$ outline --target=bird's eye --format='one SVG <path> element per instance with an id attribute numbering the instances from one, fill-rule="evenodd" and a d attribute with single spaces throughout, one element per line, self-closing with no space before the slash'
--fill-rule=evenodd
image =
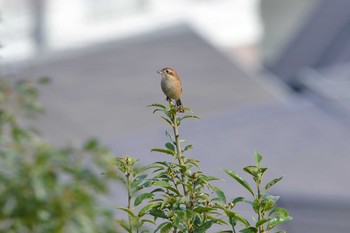
<path id="1" fill-rule="evenodd" d="M 170 72 L 171 74 L 170 70 L 166 69 L 165 72 L 169 74 Z"/>

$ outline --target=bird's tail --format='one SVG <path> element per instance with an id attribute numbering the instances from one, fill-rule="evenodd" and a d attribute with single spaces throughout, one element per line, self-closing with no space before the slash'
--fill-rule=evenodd
<path id="1" fill-rule="evenodd" d="M 176 99 L 176 104 L 179 112 L 184 112 L 184 109 L 182 108 L 184 108 L 182 104 L 180 99 L 178 99 L 177 101 Z"/>

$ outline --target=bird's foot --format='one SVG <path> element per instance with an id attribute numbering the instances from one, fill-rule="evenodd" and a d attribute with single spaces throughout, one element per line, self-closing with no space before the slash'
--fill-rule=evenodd
<path id="1" fill-rule="evenodd" d="M 181 113 L 184 113 L 184 110 L 182 104 L 181 106 L 177 106 L 177 111 Z"/>

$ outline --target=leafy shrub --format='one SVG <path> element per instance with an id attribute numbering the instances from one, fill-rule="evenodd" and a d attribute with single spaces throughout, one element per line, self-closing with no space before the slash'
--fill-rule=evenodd
<path id="1" fill-rule="evenodd" d="M 68 147 L 62 148 L 56 148 L 41 138 L 33 129 L 23 126 L 23 120 L 34 117 L 44 111 L 38 100 L 38 90 L 34 83 L 22 80 L 12 84 L 0 78 L 0 232 L 7 233 L 59 233 L 63 232 L 76 233 L 94 233 L 98 232 L 105 233 L 116 232 L 116 226 L 111 212 L 99 204 L 98 197 L 108 195 L 107 179 L 111 177 L 100 173 L 110 174 L 111 154 L 108 150 L 100 146 L 94 140 L 87 142 L 85 146 L 81 148 Z M 87 156 L 94 166 L 87 166 Z M 48 81 L 41 79 L 40 83 Z"/>
<path id="2" fill-rule="evenodd" d="M 127 157 L 118 159 L 117 167 L 125 185 L 128 191 L 128 206 L 119 208 L 128 214 L 129 220 L 118 220 L 121 227 L 128 232 L 149 232 L 150 230 L 144 227 L 146 222 L 155 225 L 154 232 L 193 233 L 200 233 L 209 231 L 214 225 L 218 225 L 222 228 L 231 228 L 220 232 L 236 232 L 251 233 L 265 233 L 273 230 L 282 223 L 292 219 L 286 210 L 276 206 L 278 198 L 267 193 L 268 189 L 280 181 L 282 177 L 270 181 L 262 189 L 262 178 L 267 169 L 261 166 L 262 156 L 256 151 L 254 157 L 255 165 L 244 167 L 244 171 L 251 175 L 255 184 L 255 188 L 233 171 L 225 168 L 225 173 L 235 180 L 253 196 L 251 200 L 244 197 L 235 197 L 228 201 L 224 192 L 212 184 L 212 181 L 220 179 L 204 174 L 200 169 L 199 162 L 185 155 L 193 146 L 189 144 L 182 146 L 186 141 L 180 138 L 179 128 L 183 120 L 199 117 L 189 114 L 178 117 L 176 107 L 169 101 L 169 108 L 159 104 L 150 105 L 155 108 L 154 112 L 162 113 L 161 118 L 171 127 L 172 132 L 166 131 L 166 135 L 169 139 L 164 148 L 154 148 L 152 151 L 161 153 L 173 159 L 156 162 L 148 166 L 142 167 L 137 167 L 137 160 Z M 246 203 L 251 206 L 256 220 L 251 222 L 235 211 L 236 203 Z M 191 111 L 185 108 L 186 114 Z"/>

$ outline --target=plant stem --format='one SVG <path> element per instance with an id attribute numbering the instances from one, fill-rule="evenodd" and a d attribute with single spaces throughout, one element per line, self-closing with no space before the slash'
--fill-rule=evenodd
<path id="1" fill-rule="evenodd" d="M 178 126 L 177 116 L 176 111 L 172 116 L 173 129 L 175 138 L 176 152 L 176 156 L 179 163 L 182 167 L 184 165 L 184 161 L 183 159 L 181 146 L 180 141 Z M 183 171 L 181 171 L 182 186 L 183 186 L 184 195 L 187 196 L 187 189 L 185 183 L 185 175 Z M 174 105 L 170 102 L 169 101 L 171 109 L 173 106 Z"/>
<path id="2" fill-rule="evenodd" d="M 182 155 L 182 151 L 180 143 L 179 133 L 178 130 L 178 126 L 176 118 L 176 113 L 174 116 L 174 129 L 175 141 L 177 153 L 177 158 L 180 165 L 184 165 L 184 163 Z"/>
<path id="3" fill-rule="evenodd" d="M 127 182 L 127 189 L 128 201 L 127 206 L 128 210 L 131 210 L 131 197 L 132 199 L 131 189 L 130 174 L 129 170 L 126 174 Z M 129 222 L 129 232 L 133 232 L 131 220 L 131 216 L 129 214 L 128 218 Z"/>
<path id="4" fill-rule="evenodd" d="M 257 191 L 257 197 L 259 201 L 259 203 L 260 203 L 261 203 L 261 193 L 260 186 L 261 182 L 260 179 L 257 183 L 256 181 Z M 260 204 L 259 204 L 258 214 L 258 221 L 259 221 L 263 218 L 260 207 Z M 263 231 L 263 226 L 260 226 L 258 230 L 259 230 L 259 233 L 262 233 Z"/>
<path id="5" fill-rule="evenodd" d="M 174 185 L 174 186 L 178 191 L 178 186 L 176 182 L 176 177 L 174 176 L 174 172 L 170 166 L 169 170 L 170 169 L 172 181 Z"/>

